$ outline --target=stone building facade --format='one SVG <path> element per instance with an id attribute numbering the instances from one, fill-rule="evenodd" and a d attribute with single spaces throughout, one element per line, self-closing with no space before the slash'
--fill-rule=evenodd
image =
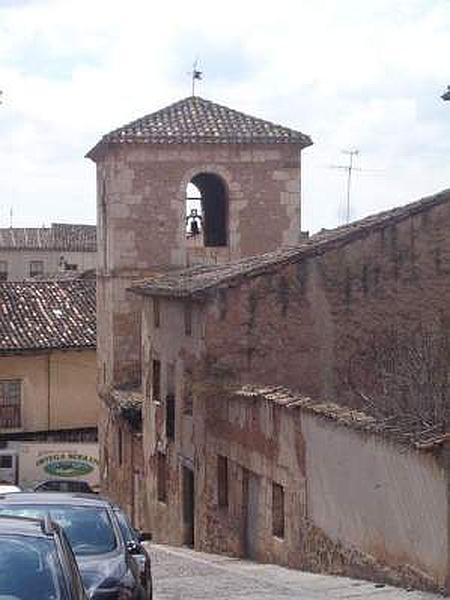
<path id="1" fill-rule="evenodd" d="M 312 143 L 309 136 L 244 114 L 196 97 L 190 97 L 108 134 L 87 154 L 97 165 L 98 253 L 97 286 L 98 325 L 97 332 L 98 377 L 99 391 L 104 403 L 103 417 L 100 421 L 100 436 L 104 436 L 102 461 L 105 466 L 104 488 L 130 507 L 129 494 L 134 484 L 125 472 L 117 486 L 113 475 L 121 472 L 118 446 L 121 433 L 115 431 L 123 415 L 115 393 L 127 394 L 141 388 L 141 300 L 126 291 L 135 280 L 195 264 L 218 264 L 297 243 L 300 238 L 300 198 L 301 150 Z M 195 184 L 201 196 L 201 225 L 197 236 L 188 235 L 187 185 Z M 124 419 L 123 434 L 139 435 Z M 106 427 L 110 417 L 116 426 Z"/>
<path id="2" fill-rule="evenodd" d="M 88 155 L 97 163 L 99 231 L 98 326 L 99 385 L 103 404 L 100 430 L 104 489 L 133 512 L 137 521 L 159 541 L 273 561 L 292 566 L 360 575 L 436 589 L 448 586 L 448 539 L 444 531 L 448 507 L 446 447 L 445 441 L 448 329 L 450 191 L 303 240 L 300 230 L 300 150 L 311 142 L 308 137 L 196 98 L 190 98 L 106 135 Z M 361 419 L 379 442 L 362 436 L 347 443 L 345 434 L 330 432 L 330 447 L 335 449 L 343 476 L 352 469 L 351 455 L 370 445 L 378 459 L 364 455 L 371 475 L 363 484 L 385 489 L 383 502 L 405 501 L 413 495 L 414 476 L 395 491 L 395 467 L 423 474 L 421 482 L 437 493 L 425 496 L 436 510 L 430 531 L 443 533 L 416 541 L 409 518 L 425 519 L 416 503 L 398 521 L 393 538 L 381 526 L 378 512 L 364 514 L 364 502 L 376 502 L 359 487 L 353 512 L 360 511 L 359 527 L 352 531 L 348 510 L 333 518 L 344 492 L 327 469 L 318 480 L 314 469 L 323 469 L 330 457 L 321 447 L 326 437 L 307 416 L 270 405 L 265 393 L 227 396 L 224 386 L 287 386 L 295 398 L 311 397 L 317 419 L 335 418 L 343 427 Z M 200 191 L 202 211 L 199 232 L 186 230 L 186 187 L 191 182 Z M 346 409 L 351 417 L 331 416 L 320 405 L 331 402 Z M 411 466 L 401 463 L 402 443 L 412 446 Z M 417 444 L 436 447 L 436 456 L 417 455 Z M 437 418 L 427 433 L 422 429 L 431 412 Z M 322 493 L 329 493 L 333 504 L 323 505 Z M 392 433 L 394 447 L 385 441 Z"/>
<path id="3" fill-rule="evenodd" d="M 140 381 L 140 309 L 135 297 L 124 292 L 136 279 L 195 263 L 219 263 L 297 243 L 300 236 L 300 150 L 312 143 L 308 136 L 238 112 L 197 97 L 190 97 L 108 134 L 87 154 L 97 164 L 98 261 L 98 301 L 100 306 L 98 328 L 98 349 L 102 385 L 106 387 Z M 188 238 L 186 230 L 186 188 L 194 180 L 202 194 L 205 243 Z M 214 216 L 219 206 L 220 218 L 216 223 Z"/>
<path id="4" fill-rule="evenodd" d="M 99 410 L 99 399 L 97 393 L 96 344 L 95 281 L 91 279 L 74 279 L 67 281 L 33 281 L 0 283 L 0 443 L 15 440 L 57 441 L 96 441 Z"/>
<path id="5" fill-rule="evenodd" d="M 28 279 L 47 279 L 67 273 L 76 275 L 83 272 L 95 269 L 97 261 L 96 228 L 94 225 L 71 224 L 53 223 L 51 227 L 31 228 L 0 228 L 0 281 L 22 281 Z"/>
<path id="6" fill-rule="evenodd" d="M 312 397 L 318 404 L 331 401 L 361 410 L 371 420 L 394 424 L 408 442 L 423 436 L 423 421 L 436 418 L 424 441 L 441 438 L 448 421 L 448 338 L 450 278 L 446 267 L 449 258 L 450 192 L 445 192 L 335 230 L 322 232 L 298 246 L 221 265 L 203 266 L 166 274 L 136 283 L 131 289 L 143 298 L 142 348 L 144 393 L 143 434 L 149 527 L 157 539 L 177 544 L 193 543 L 195 547 L 228 552 L 310 568 L 312 557 L 302 553 L 297 539 L 288 544 L 275 541 L 267 525 L 267 490 L 252 481 L 253 476 L 290 487 L 302 473 L 297 461 L 302 451 L 291 441 L 282 457 L 276 448 L 283 431 L 260 432 L 261 416 L 250 417 L 241 399 L 237 417 L 226 424 L 222 418 L 221 389 L 225 381 L 235 384 L 284 385 Z M 428 550 L 421 546 L 418 555 L 395 555 L 398 541 L 393 542 L 393 550 L 360 543 L 362 538 L 384 540 L 383 532 L 372 534 L 372 525 L 362 526 L 359 538 L 335 529 L 326 543 L 338 544 L 347 558 L 322 558 L 318 545 L 315 568 L 369 576 L 437 588 L 445 585 L 446 573 L 435 563 L 423 566 L 421 560 Z M 266 523 L 266 530 L 249 545 L 242 537 L 243 523 L 236 519 L 244 493 L 254 493 L 252 508 Z M 217 511 L 217 456 L 233 464 L 236 472 L 228 471 L 230 511 Z M 286 524 L 305 514 L 300 496 L 285 505 Z M 436 513 L 437 527 L 444 527 L 447 497 L 442 496 Z M 445 489 L 446 467 L 430 467 L 441 491 Z M 408 531 L 407 512 L 399 516 L 398 531 Z M 389 569 L 403 560 L 410 566 L 410 573 Z M 384 476 L 380 471 L 370 483 L 377 487 Z M 350 469 L 349 456 L 341 456 L 342 463 Z M 252 484 L 258 489 L 248 492 L 241 491 Z M 420 477 L 416 493 L 423 493 Z M 306 534 L 298 525 L 297 537 Z M 410 480 L 405 493 L 412 494 Z M 412 539 L 401 546 L 405 552 Z M 301 427 L 297 427 L 301 447 Z M 313 507 L 319 496 L 310 500 Z"/>
<path id="7" fill-rule="evenodd" d="M 326 572 L 439 591 L 446 587 L 448 576 L 449 539 L 445 525 L 449 501 L 448 489 L 449 475 L 446 437 L 436 437 L 433 443 L 407 442 L 393 435 L 386 423 L 365 413 L 326 401 L 316 402 L 280 387 L 245 386 L 231 389 L 216 383 L 203 388 L 196 396 L 195 438 L 197 461 L 195 470 L 198 506 L 195 512 L 195 542 L 199 550 L 225 553 L 317 572 Z M 167 505 L 177 501 L 168 496 Z"/>

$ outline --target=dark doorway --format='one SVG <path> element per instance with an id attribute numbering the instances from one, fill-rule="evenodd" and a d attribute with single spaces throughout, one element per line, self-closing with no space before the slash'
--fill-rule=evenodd
<path id="1" fill-rule="evenodd" d="M 259 525 L 259 507 L 260 485 L 260 477 L 245 468 L 243 474 L 243 509 L 244 513 L 243 542 L 244 553 L 246 557 L 253 560 L 257 559 Z"/>
<path id="2" fill-rule="evenodd" d="M 201 224 L 203 231 L 204 246 L 226 246 L 228 242 L 228 237 L 227 233 L 228 225 L 228 204 L 226 188 L 221 178 L 214 174 L 210 173 L 201 173 L 192 178 L 191 182 L 199 191 L 201 198 Z"/>
<path id="3" fill-rule="evenodd" d="M 195 496 L 194 475 L 193 470 L 183 465 L 182 470 L 182 480 L 183 502 L 183 515 L 184 537 L 184 544 L 190 547 L 194 547 L 194 539 L 195 521 L 194 517 L 195 513 Z"/>

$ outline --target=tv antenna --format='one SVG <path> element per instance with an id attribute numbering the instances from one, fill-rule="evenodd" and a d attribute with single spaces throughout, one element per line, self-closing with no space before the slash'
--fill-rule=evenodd
<path id="1" fill-rule="evenodd" d="M 192 86 L 191 91 L 191 95 L 195 97 L 195 88 L 196 82 L 202 80 L 203 78 L 203 73 L 199 68 L 199 59 L 197 58 L 194 62 L 192 67 L 192 71 L 188 72 L 191 77 L 191 84 Z"/>
<path id="2" fill-rule="evenodd" d="M 332 165 L 331 168 L 342 170 L 346 171 L 347 175 L 346 198 L 346 224 L 350 223 L 350 210 L 351 206 L 350 202 L 351 190 L 352 177 L 353 171 L 362 171 L 362 169 L 354 165 L 354 158 L 359 155 L 359 149 L 347 149 L 342 151 L 342 153 L 348 155 L 349 161 L 347 165 Z"/>

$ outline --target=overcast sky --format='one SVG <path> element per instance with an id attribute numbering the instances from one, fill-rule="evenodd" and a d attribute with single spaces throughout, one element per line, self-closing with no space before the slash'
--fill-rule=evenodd
<path id="1" fill-rule="evenodd" d="M 345 218 L 345 172 L 330 166 L 346 164 L 348 157 L 340 152 L 354 147 L 360 151 L 352 191 L 352 219 L 414 200 L 450 186 L 450 103 L 439 99 L 450 82 L 450 0 L 278 0 L 272 3 L 249 0 L 153 2 L 149 0 L 0 0 L 0 88 L 4 92 L 0 111 L 0 226 L 8 226 L 12 206 L 14 226 L 38 226 L 55 221 L 95 223 L 95 168 L 84 156 L 103 134 L 131 120 L 148 114 L 190 94 L 189 68 L 198 55 L 205 75 L 197 90 L 201 96 L 251 114 L 289 126 L 311 135 L 314 145 L 303 152 L 303 229 L 315 230 L 340 224 Z"/>

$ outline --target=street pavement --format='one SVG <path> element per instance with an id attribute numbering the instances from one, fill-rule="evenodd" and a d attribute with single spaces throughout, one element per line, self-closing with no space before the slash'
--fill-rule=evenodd
<path id="1" fill-rule="evenodd" d="M 388 586 L 380 587 L 373 583 L 346 578 L 313 574 L 285 568 L 276 565 L 262 564 L 216 555 L 197 552 L 186 548 L 176 548 L 154 544 L 150 544 L 152 559 L 154 590 L 154 600 L 244 600 L 288 600 L 292 599 L 307 600 L 353 599 L 358 600 L 437 600 L 442 597 L 421 592 L 404 590 Z"/>

